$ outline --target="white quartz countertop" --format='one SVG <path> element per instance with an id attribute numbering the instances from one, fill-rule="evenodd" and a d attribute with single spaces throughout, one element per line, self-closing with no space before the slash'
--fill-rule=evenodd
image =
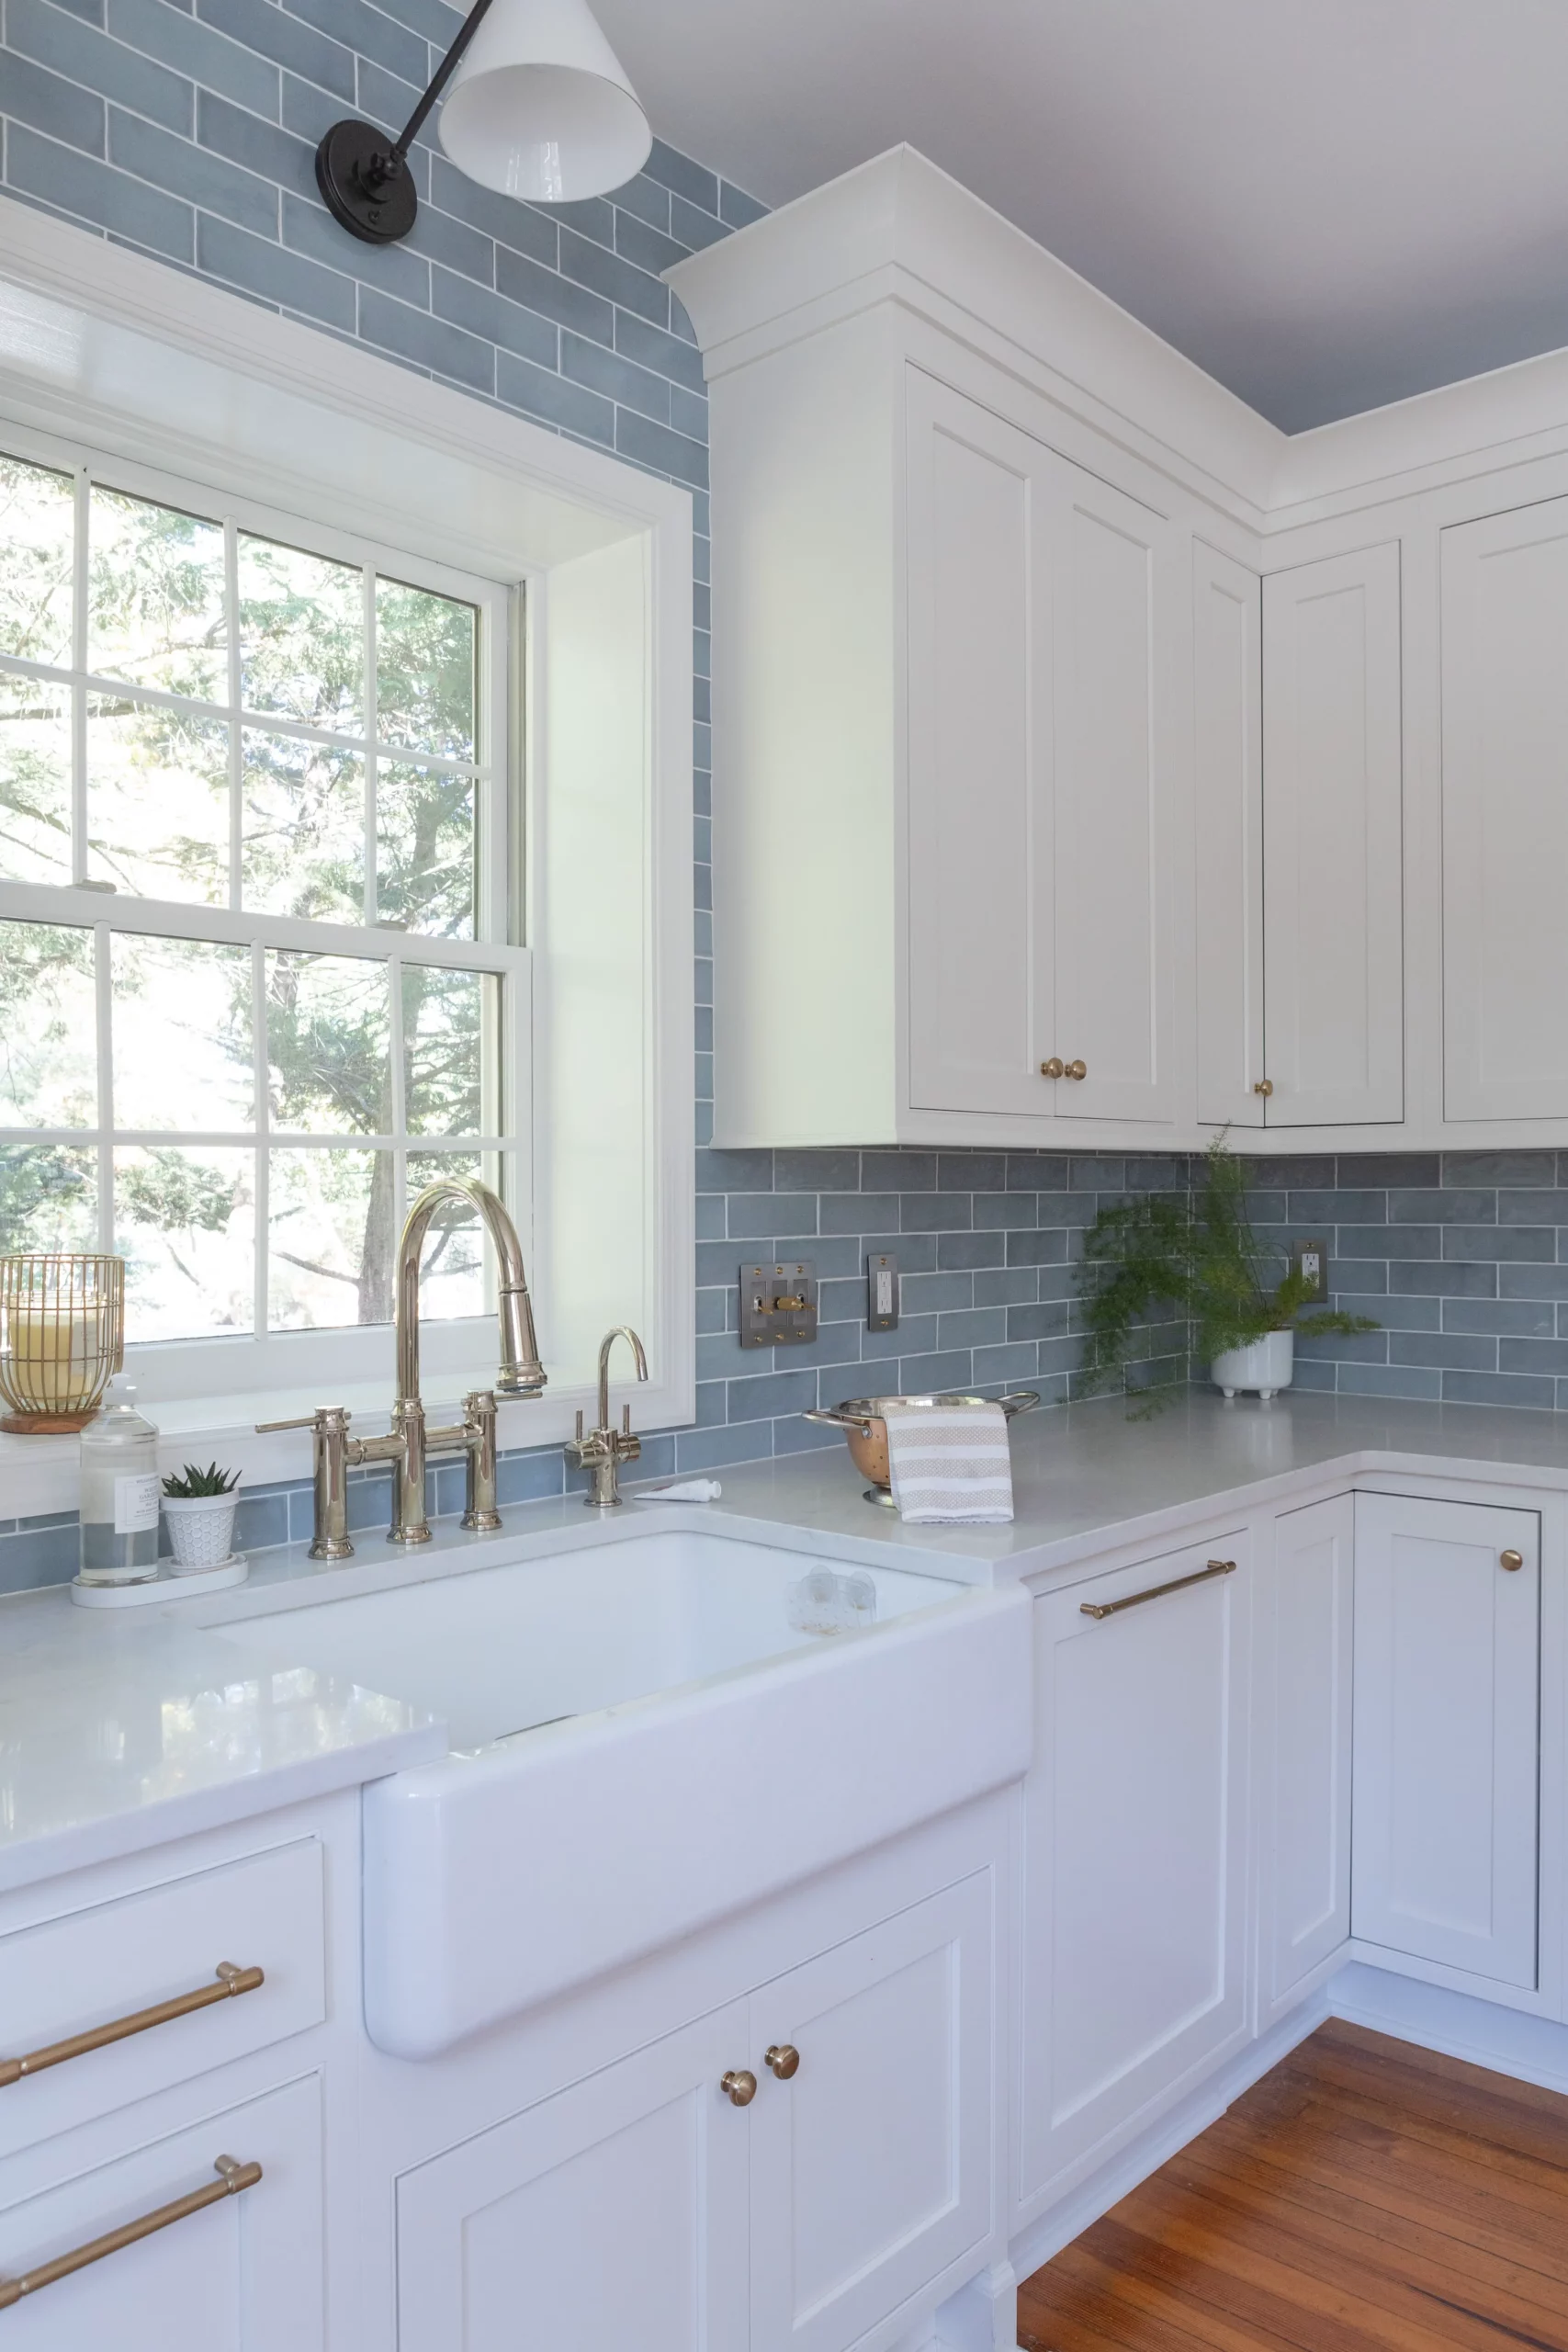
<path id="1" fill-rule="evenodd" d="M 712 1505 L 638 1504 L 635 1490 L 609 1530 L 573 1496 L 505 1510 L 503 1533 L 482 1537 L 438 1525 L 431 1550 L 411 1559 L 374 1533 L 356 1537 L 356 1557 L 342 1566 L 309 1562 L 302 1545 L 260 1556 L 247 1586 L 231 1593 L 119 1613 L 74 1610 L 64 1588 L 0 1600 L 0 1891 L 376 1778 L 447 1752 L 445 1726 L 407 1702 L 307 1668 L 265 1668 L 212 1630 L 225 1620 L 595 1544 L 635 1526 L 716 1527 L 825 1556 L 875 1562 L 982 1584 L 1066 1570 L 1116 1544 L 1170 1539 L 1231 1510 L 1262 1506 L 1332 1477 L 1390 1473 L 1568 1489 L 1568 1415 L 1289 1394 L 1266 1405 L 1193 1389 L 1143 1420 L 1117 1399 L 1027 1415 L 1012 1423 L 1016 1518 L 1010 1527 L 913 1529 L 863 1500 L 863 1483 L 842 1446 L 723 1470 L 723 1500 Z"/>
<path id="2" fill-rule="evenodd" d="M 106 1612 L 76 1610 L 63 1587 L 0 1600 L 0 1891 L 364 1781 L 447 1751 L 443 1726 L 405 1702 L 308 1671 L 287 1673 L 258 1668 L 241 1650 L 188 1623 L 189 1607 Z"/>
<path id="3" fill-rule="evenodd" d="M 1334 1472 L 1431 1475 L 1568 1489 L 1568 1415 L 1511 1408 L 1432 1405 L 1288 1392 L 1267 1404 L 1197 1388 L 1180 1391 L 1152 1418 L 1134 1419 L 1121 1398 L 1026 1414 L 1011 1423 L 1015 1519 L 1004 1527 L 906 1528 L 892 1511 L 864 1502 L 864 1484 L 842 1446 L 722 1470 L 723 1500 L 710 1510 L 885 1546 L 900 1564 L 976 1581 L 1036 1576 L 1118 1544 L 1174 1534 L 1241 1501 L 1265 1502 Z"/>

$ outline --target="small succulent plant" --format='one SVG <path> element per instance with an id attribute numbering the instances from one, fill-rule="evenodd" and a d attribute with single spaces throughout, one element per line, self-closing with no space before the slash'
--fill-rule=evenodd
<path id="1" fill-rule="evenodd" d="M 174 1499 L 222 1497 L 231 1492 L 239 1483 L 240 1472 L 220 1470 L 214 1462 L 205 1471 L 187 1464 L 180 1475 L 164 1476 L 162 1483 L 164 1496 Z"/>

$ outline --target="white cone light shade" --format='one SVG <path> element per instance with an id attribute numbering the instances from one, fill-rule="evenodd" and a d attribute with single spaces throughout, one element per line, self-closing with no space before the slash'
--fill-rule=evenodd
<path id="1" fill-rule="evenodd" d="M 651 150 L 651 130 L 628 79 L 584 0 L 493 0 L 445 96 L 438 129 L 441 144 L 455 165 L 481 185 L 526 202 L 574 201 L 619 187 L 638 172 Z"/>

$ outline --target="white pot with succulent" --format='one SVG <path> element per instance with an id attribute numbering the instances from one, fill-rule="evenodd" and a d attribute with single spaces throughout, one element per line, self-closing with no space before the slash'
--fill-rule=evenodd
<path id="1" fill-rule="evenodd" d="M 204 1471 L 187 1464 L 180 1475 L 163 1479 L 163 1510 L 167 1522 L 173 1553 L 170 1573 L 176 1575 L 207 1571 L 227 1564 L 231 1557 L 241 1472 L 220 1470 L 215 1463 Z"/>

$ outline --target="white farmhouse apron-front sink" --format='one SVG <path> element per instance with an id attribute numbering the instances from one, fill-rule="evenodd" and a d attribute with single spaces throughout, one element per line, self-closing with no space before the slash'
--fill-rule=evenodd
<path id="1" fill-rule="evenodd" d="M 275 1659 L 342 1676 L 425 1707 L 446 1719 L 454 1753 L 371 1785 L 365 1793 L 366 2019 L 372 2040 L 395 2056 L 425 2057 L 1021 1775 L 1030 1760 L 1032 1690 L 1026 1597 L 1021 1589 L 978 1591 L 938 1578 L 875 1567 L 878 1623 L 864 1631 L 822 1638 L 790 1630 L 785 1590 L 820 1559 L 720 1532 L 662 1531 L 213 1627 Z"/>

